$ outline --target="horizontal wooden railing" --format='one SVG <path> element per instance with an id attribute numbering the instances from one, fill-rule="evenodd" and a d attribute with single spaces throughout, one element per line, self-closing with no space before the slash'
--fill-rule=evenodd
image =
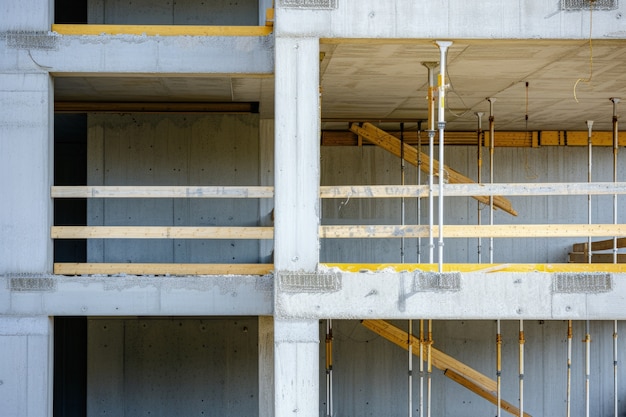
<path id="1" fill-rule="evenodd" d="M 52 226 L 51 237 L 57 239 L 235 239 L 270 240 L 274 239 L 274 229 L 270 226 L 211 227 L 147 226 Z M 247 198 L 268 199 L 274 197 L 274 188 L 270 186 L 54 186 L 51 190 L 51 198 L 142 198 L 223 198 L 232 199 Z M 498 225 L 443 225 L 444 238 L 529 238 L 626 236 L 626 224 L 502 224 Z M 626 183 L 601 183 L 451 184 L 444 184 L 444 197 L 488 196 L 495 194 L 511 196 L 609 195 L 626 194 Z M 138 264 L 56 263 L 54 269 L 57 274 L 107 274 L 118 273 L 141 274 L 167 274 L 202 275 L 231 273 L 236 274 L 266 273 L 274 268 L 272 264 Z M 428 225 L 368 225 L 356 224 L 352 225 L 321 225 L 318 230 L 321 239 L 384 238 L 426 238 L 432 233 Z M 379 186 L 321 186 L 318 191 L 321 199 L 373 198 L 423 198 L 428 196 L 428 186 L 415 186 L 383 185 Z M 439 226 L 433 226 L 432 235 L 439 236 Z M 438 195 L 438 189 L 432 193 Z"/>

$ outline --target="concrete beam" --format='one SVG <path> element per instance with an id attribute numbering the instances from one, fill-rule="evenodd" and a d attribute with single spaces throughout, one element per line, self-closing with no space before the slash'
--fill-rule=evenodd
<path id="1" fill-rule="evenodd" d="M 531 0 L 520 2 L 486 1 L 478 4 L 461 0 L 451 0 L 443 2 L 409 2 L 401 0 L 384 1 L 366 0 L 356 2 L 338 0 L 317 2 L 337 5 L 312 12 L 311 2 L 277 2 L 275 29 L 276 36 L 316 36 L 330 38 L 358 38 L 389 39 L 406 38 L 429 39 L 443 38 L 536 39 L 585 39 L 589 37 L 590 10 L 568 11 L 561 10 L 558 2 L 547 2 L 543 0 Z M 616 10 L 593 10 L 593 38 L 626 38 L 622 18 L 626 10 L 626 6 L 622 2 Z"/>
<path id="2" fill-rule="evenodd" d="M 138 315 L 209 315 L 271 315 L 273 311 L 272 304 L 273 287 L 271 276 L 160 277 L 148 276 L 99 276 L 79 277 L 59 276 L 29 277 L 23 274 L 0 276 L 0 315 L 7 315 L 113 316 Z"/>
<path id="3" fill-rule="evenodd" d="M 535 272 L 517 273 L 509 272 L 487 273 L 431 273 L 411 272 L 397 273 L 384 271 L 356 273 L 334 272 L 298 280 L 288 275 L 277 277 L 276 287 L 275 316 L 291 318 L 376 319 L 409 319 L 417 317 L 425 317 L 435 319 L 559 319 L 622 320 L 626 318 L 626 273 L 553 273 Z"/>
<path id="4" fill-rule="evenodd" d="M 0 71 L 31 71 L 43 68 L 56 75 L 69 75 L 75 73 L 91 74 L 96 73 L 100 76 L 117 73 L 162 74 L 264 74 L 269 75 L 273 74 L 274 61 L 273 56 L 273 37 L 220 37 L 174 36 L 167 37 L 123 35 L 115 36 L 63 36 L 50 32 L 0 32 L 0 48 L 13 58 L 0 61 Z M 222 52 L 230 51 L 227 55 Z"/>

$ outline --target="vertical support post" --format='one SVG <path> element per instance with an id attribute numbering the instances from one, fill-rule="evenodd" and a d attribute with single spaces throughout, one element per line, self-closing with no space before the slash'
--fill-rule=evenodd
<path id="1" fill-rule="evenodd" d="M 439 175 L 438 222 L 439 225 L 438 254 L 439 273 L 443 272 L 443 260 L 444 238 L 443 234 L 444 214 L 444 184 L 445 180 L 444 163 L 444 135 L 446 123 L 445 116 L 446 64 L 446 57 L 448 48 L 452 45 L 452 41 L 435 41 L 440 50 L 440 71 L 438 79 L 438 117 L 439 139 Z"/>
<path id="2" fill-rule="evenodd" d="M 591 183 L 592 179 L 592 147 L 593 149 L 592 140 L 592 132 L 593 120 L 587 120 L 586 123 L 588 130 L 588 183 Z M 592 223 L 592 215 L 591 194 L 587 194 L 588 206 L 588 224 L 591 225 Z M 588 263 L 592 263 L 592 240 L 591 236 L 588 236 L 588 246 L 587 251 Z"/>
<path id="3" fill-rule="evenodd" d="M 476 112 L 477 120 L 478 124 L 477 125 L 477 183 L 482 184 L 482 127 L 482 118 L 484 114 L 483 112 Z M 482 241 L 481 237 L 478 237 L 477 246 L 477 259 L 479 264 L 482 263 Z M 481 202 L 477 200 L 477 225 L 480 226 L 481 224 Z"/>
<path id="4" fill-rule="evenodd" d="M 429 155 L 430 161 L 434 161 L 434 137 L 436 132 L 435 129 L 435 111 L 434 94 L 435 88 L 434 71 L 439 62 L 421 62 L 428 69 L 428 125 L 429 147 Z M 429 165 L 429 174 L 428 179 L 429 191 L 428 195 L 429 217 L 429 262 L 431 265 L 434 261 L 434 198 L 433 194 L 434 190 L 434 170 L 432 162 Z"/>
<path id="5" fill-rule="evenodd" d="M 590 345 L 591 341 L 590 332 L 590 321 L 586 319 L 585 332 L 585 338 L 583 342 L 585 343 L 585 417 L 590 417 Z"/>
<path id="6" fill-rule="evenodd" d="M 613 134 L 612 132 L 613 140 L 613 181 L 617 184 L 618 176 L 617 174 L 618 170 L 618 160 L 619 138 L 617 106 L 621 99 L 618 98 L 611 98 L 613 105 L 613 115 L 612 120 Z M 618 223 L 618 194 L 613 194 L 613 221 L 616 226 Z M 614 237 L 613 252 L 613 262 L 618 264 L 618 253 L 617 236 Z"/>
<path id="7" fill-rule="evenodd" d="M 422 150 L 422 143 L 421 132 L 422 130 L 421 125 L 422 121 L 418 121 L 418 133 L 417 131 L 418 139 L 418 165 L 416 170 L 417 176 L 417 185 L 421 185 Z M 421 225 L 421 197 L 418 197 L 417 200 L 416 208 L 417 214 L 416 212 L 417 222 L 418 226 Z M 421 237 L 417 237 L 417 263 L 421 263 Z"/>
<path id="8" fill-rule="evenodd" d="M 408 329 L 407 333 L 408 337 L 407 344 L 408 342 L 408 417 L 412 417 L 413 399 L 413 340 L 413 321 L 408 319 Z"/>
<path id="9" fill-rule="evenodd" d="M 326 338 L 325 342 L 326 352 L 326 417 L 333 417 L 333 361 L 332 355 L 333 351 L 332 340 L 333 342 L 332 323 L 332 319 L 326 319 Z"/>
<path id="10" fill-rule="evenodd" d="M 404 138 L 404 123 L 400 123 L 400 132 L 401 148 L 400 157 L 401 185 L 404 186 L 405 184 L 405 166 L 404 145 L 405 147 Z M 400 262 L 403 263 L 405 262 L 405 240 L 404 236 L 401 237 L 400 258 Z M 401 196 L 401 225 L 404 226 L 405 224 L 405 198 Z"/>
<path id="11" fill-rule="evenodd" d="M 420 390 L 419 399 L 419 417 L 423 417 L 424 400 L 423 396 L 424 390 L 424 362 L 423 358 L 424 350 L 424 319 L 420 320 L 419 337 L 420 344 L 419 345 L 419 365 L 420 381 L 420 385 L 419 392 Z"/>
<path id="12" fill-rule="evenodd" d="M 495 142 L 495 122 L 494 109 L 493 109 L 496 98 L 491 97 L 486 99 L 488 100 L 490 105 L 490 115 L 489 119 L 490 139 L 489 147 L 490 157 L 490 184 L 494 184 L 494 164 Z M 490 215 L 490 225 L 493 226 L 494 222 L 494 204 L 493 193 L 491 193 L 489 197 Z M 493 264 L 494 260 L 494 242 L 493 237 L 490 237 L 489 242 L 489 263 Z"/>
<path id="13" fill-rule="evenodd" d="M 259 399 L 259 417 L 274 417 L 274 320 L 272 316 L 259 316 L 258 319 L 259 330 L 258 335 L 258 357 Z"/>
<path id="14" fill-rule="evenodd" d="M 501 331 L 501 324 L 499 319 L 495 321 L 497 326 L 496 343 L 496 374 L 497 396 L 497 408 L 496 417 L 501 417 L 501 355 L 502 342 Z"/>
<path id="15" fill-rule="evenodd" d="M 524 329 L 524 325 L 523 320 L 520 320 L 519 325 L 519 415 L 522 416 L 524 415 L 524 348 L 525 342 Z"/>
<path id="16" fill-rule="evenodd" d="M 566 402 L 566 417 L 571 417 L 571 374 L 572 352 L 572 341 L 573 335 L 572 320 L 568 320 L 567 333 L 567 379 Z"/>
<path id="17" fill-rule="evenodd" d="M 618 337 L 618 321 L 614 319 L 613 344 L 613 361 L 614 379 L 613 383 L 614 399 L 614 417 L 619 417 L 618 402 L 618 345 L 617 341 Z"/>
<path id="18" fill-rule="evenodd" d="M 431 417 L 431 405 L 432 383 L 432 345 L 433 341 L 432 334 L 432 320 L 428 319 L 427 345 L 427 417 Z"/>

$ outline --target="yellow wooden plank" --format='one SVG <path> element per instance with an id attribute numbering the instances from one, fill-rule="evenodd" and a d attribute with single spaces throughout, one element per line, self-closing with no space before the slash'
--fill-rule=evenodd
<path id="1" fill-rule="evenodd" d="M 351 131 L 366 138 L 369 141 L 377 145 L 399 157 L 403 155 L 406 161 L 419 168 L 425 172 L 429 172 L 431 162 L 429 157 L 424 153 L 419 151 L 414 147 L 402 142 L 393 136 L 369 123 L 366 123 L 361 127 L 353 123 L 350 128 Z M 444 165 L 447 183 L 475 183 L 473 180 Z M 499 196 L 494 196 L 493 201 L 494 207 L 501 209 L 515 216 L 518 214 L 512 207 L 510 201 L 503 197 Z M 485 204 L 489 204 L 491 198 L 482 196 L 473 197 Z M 433 160 L 432 165 L 435 172 L 439 171 L 439 162 Z M 418 163 L 418 154 L 421 161 L 421 163 Z M 403 148 L 403 153 L 400 149 Z"/>
<path id="2" fill-rule="evenodd" d="M 126 239 L 273 239 L 273 227 L 196 227 L 144 226 L 53 226 L 51 230 L 51 238 L 56 239 L 87 239 L 96 238 L 111 239 L 115 238 Z"/>
<path id="3" fill-rule="evenodd" d="M 475 238 L 479 237 L 508 238 L 569 237 L 581 237 L 588 236 L 602 237 L 610 235 L 626 236 L 626 224 L 615 225 L 611 224 L 534 224 L 526 225 L 513 224 L 509 225 L 443 225 L 443 234 L 444 238 Z M 320 229 L 320 238 L 422 238 L 429 237 L 429 227 L 425 225 L 322 225 Z M 433 226 L 433 236 L 439 236 L 439 226 Z"/>
<path id="4" fill-rule="evenodd" d="M 224 186 L 53 186 L 51 189 L 51 197 L 54 198 L 273 198 L 274 194 L 274 188 L 265 186 L 252 186 L 248 187 Z"/>
<path id="5" fill-rule="evenodd" d="M 543 272 L 547 273 L 568 272 L 601 272 L 626 273 L 626 265 L 615 264 L 611 263 L 595 264 L 554 263 L 550 264 L 459 264 L 447 263 L 443 265 L 443 272 L 459 272 L 463 273 L 474 272 L 492 273 L 503 272 Z M 337 269 L 341 271 L 352 273 L 359 273 L 364 271 L 379 272 L 391 270 L 395 272 L 412 272 L 416 271 L 431 272 L 438 272 L 439 264 L 390 264 L 386 263 L 376 264 L 350 263 L 325 263 L 320 265 L 326 268 Z"/>
<path id="6" fill-rule="evenodd" d="M 472 382 L 463 376 L 450 369 L 444 370 L 444 375 L 480 396 L 495 405 L 497 405 L 497 395 Z M 500 404 L 502 409 L 516 416 L 520 416 L 520 410 L 508 402 L 501 399 Z M 531 417 L 528 413 L 524 412 L 524 417 Z"/>
<path id="7" fill-rule="evenodd" d="M 54 263 L 54 273 L 60 275 L 113 275 L 118 274 L 141 275 L 266 275 L 272 272 L 274 268 L 272 264 L 186 264 L 132 263 Z"/>
<path id="8" fill-rule="evenodd" d="M 591 249 L 592 247 L 592 251 L 611 250 L 614 248 L 614 240 L 613 238 L 605 240 L 592 242 Z M 586 252 L 587 250 L 588 242 L 573 244 L 573 252 Z M 617 248 L 626 248 L 626 238 L 618 238 L 617 241 Z"/>
<path id="9" fill-rule="evenodd" d="M 497 387 L 495 381 L 470 367 L 435 348 L 431 347 L 432 365 L 441 370 L 452 369 L 489 390 L 495 391 Z M 404 349 L 408 350 L 408 333 L 383 320 L 363 320 L 361 324 L 371 330 Z M 419 339 L 414 336 L 411 336 L 413 346 L 419 345 Z M 413 354 L 419 357 L 419 349 L 413 349 Z"/>
<path id="10" fill-rule="evenodd" d="M 588 146 L 588 131 L 569 131 L 565 133 L 565 140 L 567 146 Z M 613 144 L 612 132 L 601 131 L 592 132 L 592 142 L 593 146 L 612 146 Z"/>
<path id="11" fill-rule="evenodd" d="M 594 264 L 600 263 L 601 264 L 612 263 L 614 258 L 612 253 L 592 253 L 592 257 L 591 262 Z M 588 263 L 588 253 L 569 253 L 569 262 L 576 263 Z M 618 254 L 617 258 L 617 262 L 621 264 L 626 262 L 626 254 Z"/>
<path id="12" fill-rule="evenodd" d="M 272 25 L 256 26 L 206 26 L 184 25 L 114 25 L 92 24 L 52 24 L 52 31 L 62 35 L 125 35 L 170 36 L 267 36 L 272 33 L 273 29 Z"/>

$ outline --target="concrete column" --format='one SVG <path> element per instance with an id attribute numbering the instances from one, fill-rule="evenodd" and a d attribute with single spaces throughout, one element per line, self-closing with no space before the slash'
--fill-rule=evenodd
<path id="1" fill-rule="evenodd" d="M 50 228 L 52 224 L 52 202 L 50 198 L 50 189 L 53 179 L 53 86 L 49 73 L 34 72 L 30 73 L 0 73 L 0 125 L 0 194 L 3 200 L 0 209 L 0 274 L 11 273 L 52 273 L 52 241 L 50 237 Z"/>
<path id="2" fill-rule="evenodd" d="M 275 44 L 275 206 L 275 270 L 280 271 L 298 271 L 315 272 L 319 258 L 319 199 L 320 165 L 319 161 L 320 149 L 319 140 L 320 130 L 319 83 L 319 40 L 315 38 L 288 38 L 276 37 Z"/>
<path id="3" fill-rule="evenodd" d="M 52 327 L 51 319 L 47 317 L 25 317 L 5 316 L 0 318 L 0 414 L 4 416 L 21 417 L 52 417 L 52 364 L 53 360 L 51 343 Z"/>
<path id="4" fill-rule="evenodd" d="M 272 316 L 258 316 L 258 323 L 259 327 L 258 336 L 258 354 L 259 394 L 259 417 L 274 417 L 274 320 Z"/>
<path id="5" fill-rule="evenodd" d="M 274 328 L 275 404 L 275 417 L 319 417 L 319 327 L 317 320 L 289 320 L 274 318 Z"/>
<path id="6" fill-rule="evenodd" d="M 274 119 L 261 119 L 259 125 L 259 177 L 261 186 L 274 186 Z M 260 226 L 273 226 L 274 222 L 273 218 L 274 202 L 272 199 L 259 199 L 259 204 Z M 265 240 L 261 240 L 259 247 L 259 258 L 261 263 L 273 263 L 273 250 L 274 248 L 273 241 Z"/>

